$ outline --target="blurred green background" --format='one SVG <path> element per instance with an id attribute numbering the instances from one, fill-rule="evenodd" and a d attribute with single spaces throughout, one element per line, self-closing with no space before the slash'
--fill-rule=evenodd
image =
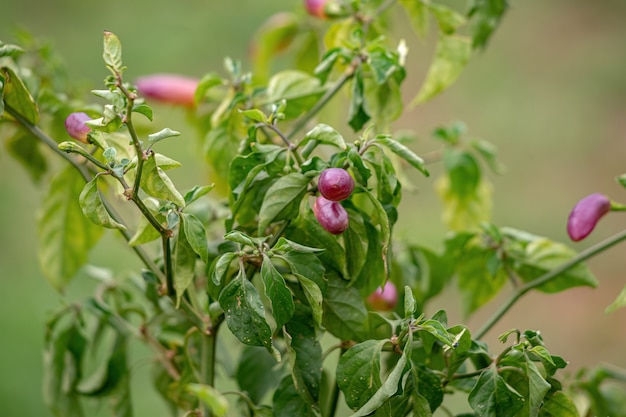
<path id="1" fill-rule="evenodd" d="M 499 147 L 500 160 L 507 168 L 506 175 L 491 178 L 495 185 L 495 222 L 567 242 L 565 223 L 570 209 L 580 197 L 599 191 L 626 203 L 626 193 L 613 179 L 626 169 L 626 1 L 529 0 L 512 2 L 511 9 L 486 50 L 476 55 L 457 83 L 440 97 L 408 112 L 394 127 L 415 129 L 422 139 L 413 146 L 421 154 L 437 147 L 428 137 L 434 127 L 461 119 L 468 125 L 470 135 L 491 141 Z M 226 55 L 247 62 L 249 42 L 259 24 L 278 10 L 303 10 L 299 0 L 212 0 L 150 1 L 0 0 L 0 39 L 11 43 L 13 30 L 21 28 L 50 41 L 64 61 L 71 79 L 86 90 L 100 88 L 107 73 L 101 61 L 102 30 L 112 31 L 122 39 L 128 79 L 153 72 L 175 72 L 199 77 L 212 70 L 222 72 L 222 60 Z M 76 280 L 65 295 L 58 295 L 42 277 L 37 266 L 35 216 L 45 189 L 32 184 L 24 171 L 1 148 L 0 155 L 0 267 L 0 416 L 49 416 L 41 398 L 43 327 L 47 315 L 62 304 L 89 293 L 92 283 L 87 280 Z M 607 316 L 602 312 L 626 283 L 626 246 L 618 246 L 589 263 L 601 282 L 599 289 L 580 288 L 557 295 L 530 294 L 487 337 L 496 352 L 496 335 L 509 328 L 540 329 L 551 352 L 570 360 L 569 372 L 607 360 L 626 368 L 626 309 Z M 446 230 L 439 220 L 441 207 L 432 189 L 433 181 L 415 177 L 416 192 L 405 194 L 396 235 L 437 249 Z M 174 179 L 183 187 L 207 181 L 191 129 L 185 127 L 183 110 L 155 107 L 157 129 L 166 126 L 183 132 L 183 137 L 169 145 L 168 152 L 186 165 Z M 432 39 L 420 43 L 404 25 L 397 26 L 397 33 L 409 39 L 408 79 L 405 85 L 406 103 L 417 93 L 433 48 Z M 136 397 L 141 415 L 165 415 L 151 387 L 140 383 L 149 370 L 148 354 L 138 349 L 133 367 Z M 93 263 L 113 266 L 121 272 L 137 265 L 118 239 L 110 234 L 94 251 Z M 585 243 L 571 244 L 577 251 L 626 226 L 625 214 L 608 215 Z M 453 288 L 430 307 L 448 309 L 451 323 L 463 321 Z M 466 321 L 475 330 L 496 307 L 497 299 Z"/>

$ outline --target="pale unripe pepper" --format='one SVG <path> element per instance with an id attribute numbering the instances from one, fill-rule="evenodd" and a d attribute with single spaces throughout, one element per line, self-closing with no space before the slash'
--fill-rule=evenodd
<path id="1" fill-rule="evenodd" d="M 398 301 L 398 293 L 397 289 L 393 283 L 388 280 L 384 286 L 385 287 L 379 287 L 372 293 L 368 297 L 366 301 L 371 308 L 378 311 L 389 311 L 393 310 L 396 306 Z"/>
<path id="2" fill-rule="evenodd" d="M 607 196 L 598 193 L 594 193 L 580 200 L 573 208 L 569 216 L 567 226 L 567 232 L 572 241 L 580 241 L 589 235 L 593 230 L 600 219 L 611 210 L 611 202 Z"/>
<path id="3" fill-rule="evenodd" d="M 194 98 L 197 87 L 199 83 L 198 79 L 175 74 L 155 74 L 138 78 L 135 83 L 138 91 L 143 97 L 164 103 L 182 105 L 192 107 L 195 103 Z"/>
<path id="4" fill-rule="evenodd" d="M 93 119 L 83 112 L 74 112 L 67 117 L 65 121 L 65 128 L 70 137 L 84 143 L 88 143 L 87 136 L 91 129 L 84 123 Z"/>

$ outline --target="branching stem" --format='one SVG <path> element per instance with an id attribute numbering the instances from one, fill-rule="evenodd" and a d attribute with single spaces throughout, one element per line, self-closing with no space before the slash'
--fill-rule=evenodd
<path id="1" fill-rule="evenodd" d="M 511 308 L 518 300 L 528 292 L 550 281 L 562 273 L 568 270 L 578 264 L 589 259 L 626 239 L 626 230 L 624 230 L 581 252 L 576 256 L 552 270 L 518 288 L 513 291 L 508 300 L 503 303 L 500 307 L 475 334 L 476 339 L 481 339 Z"/>

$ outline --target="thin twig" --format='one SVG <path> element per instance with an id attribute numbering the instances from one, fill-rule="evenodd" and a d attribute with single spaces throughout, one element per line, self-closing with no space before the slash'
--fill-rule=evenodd
<path id="1" fill-rule="evenodd" d="M 552 270 L 518 288 L 511 294 L 509 298 L 486 322 L 475 335 L 476 339 L 480 339 L 500 320 L 521 297 L 531 290 L 536 288 L 550 281 L 560 274 L 568 270 L 578 264 L 602 252 L 626 239 L 626 229 L 581 252 L 576 256 Z"/>

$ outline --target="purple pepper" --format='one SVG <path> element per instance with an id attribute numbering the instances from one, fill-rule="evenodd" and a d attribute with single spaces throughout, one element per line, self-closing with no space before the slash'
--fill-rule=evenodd
<path id="1" fill-rule="evenodd" d="M 93 119 L 83 112 L 74 112 L 67 117 L 65 121 L 65 128 L 69 136 L 83 143 L 87 143 L 87 135 L 91 129 L 84 123 Z"/>
<path id="2" fill-rule="evenodd" d="M 569 216 L 567 226 L 567 232 L 572 241 L 580 241 L 589 235 L 593 230 L 600 219 L 611 210 L 611 203 L 608 197 L 598 193 L 594 193 L 580 200 L 574 207 Z"/>

